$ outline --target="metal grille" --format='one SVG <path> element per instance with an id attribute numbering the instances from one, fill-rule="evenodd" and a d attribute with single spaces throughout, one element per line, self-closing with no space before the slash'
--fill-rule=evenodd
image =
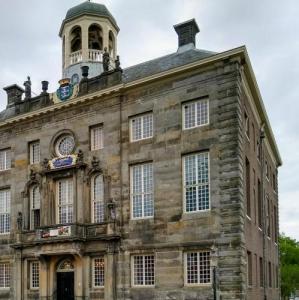
<path id="1" fill-rule="evenodd" d="M 94 267 L 93 265 L 94 273 L 94 287 L 102 287 L 104 286 L 105 268 L 104 258 L 103 257 L 99 257 L 94 259 Z"/>
<path id="2" fill-rule="evenodd" d="M 102 126 L 99 126 L 91 128 L 91 150 L 95 150 L 102 149 L 103 147 L 103 128 Z"/>
<path id="3" fill-rule="evenodd" d="M 73 184 L 72 179 L 66 179 L 58 181 L 58 222 L 61 224 L 71 223 L 73 220 Z"/>
<path id="4" fill-rule="evenodd" d="M 155 270 L 154 255 L 139 255 L 133 257 L 133 264 L 134 264 L 133 268 L 134 272 L 133 277 L 135 287 L 136 286 L 153 286 L 155 283 Z"/>
<path id="5" fill-rule="evenodd" d="M 199 252 L 191 252 L 186 254 L 186 283 L 189 284 L 203 284 L 210 283 L 211 281 L 211 277 L 210 256 L 210 252 L 206 251 L 203 251 Z"/>
<path id="6" fill-rule="evenodd" d="M 203 153 L 194 154 L 185 156 L 183 160 L 184 164 L 184 186 L 185 204 L 185 208 L 186 212 L 190 212 L 197 211 L 206 210 L 210 208 L 209 185 L 209 155 L 208 151 Z"/>
<path id="7" fill-rule="evenodd" d="M 132 179 L 131 187 L 132 209 L 133 214 L 133 218 L 153 217 L 154 211 L 153 186 L 153 167 L 151 162 L 147 164 L 137 165 L 132 167 L 131 172 L 131 181 Z"/>
<path id="8" fill-rule="evenodd" d="M 0 263 L 0 288 L 9 288 L 10 286 L 10 264 L 8 263 Z"/>
<path id="9" fill-rule="evenodd" d="M 153 136 L 153 114 L 151 113 L 147 114 L 133 118 L 131 121 L 131 140 L 134 141 L 145 139 L 149 138 Z"/>
<path id="10" fill-rule="evenodd" d="M 204 99 L 202 100 L 196 101 L 184 104 L 183 107 L 183 111 L 184 129 L 187 129 L 196 127 L 208 124 L 209 122 L 209 103 L 208 99 Z"/>
<path id="11" fill-rule="evenodd" d="M 0 151 L 0 171 L 6 170 L 11 168 L 11 153 L 10 149 L 8 149 Z"/>
<path id="12" fill-rule="evenodd" d="M 41 142 L 38 141 L 30 143 L 30 163 L 32 164 L 39 163 L 40 161 L 40 143 Z"/>
<path id="13" fill-rule="evenodd" d="M 39 263 L 37 260 L 36 262 L 32 262 L 30 263 L 31 269 L 30 275 L 31 287 L 32 289 L 36 289 L 39 288 L 39 267 L 40 269 Z"/>
<path id="14" fill-rule="evenodd" d="M 93 178 L 93 191 L 92 195 L 93 215 L 93 221 L 96 223 L 104 222 L 104 186 L 103 177 L 102 175 L 98 175 Z"/>
<path id="15" fill-rule="evenodd" d="M 10 232 L 10 190 L 0 190 L 0 234 L 6 234 Z"/>

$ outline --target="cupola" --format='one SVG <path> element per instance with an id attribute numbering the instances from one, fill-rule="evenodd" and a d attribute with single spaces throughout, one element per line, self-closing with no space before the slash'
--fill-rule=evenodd
<path id="1" fill-rule="evenodd" d="M 62 73 L 63 78 L 70 78 L 72 83 L 75 83 L 81 80 L 81 66 L 89 66 L 89 76 L 92 77 L 99 75 L 103 72 L 103 54 L 106 49 L 110 56 L 111 67 L 114 67 L 114 62 L 117 55 L 117 35 L 119 31 L 119 28 L 114 18 L 108 10 L 105 5 L 88 1 L 86 1 L 68 10 L 65 19 L 63 20 L 59 34 L 62 39 Z"/>

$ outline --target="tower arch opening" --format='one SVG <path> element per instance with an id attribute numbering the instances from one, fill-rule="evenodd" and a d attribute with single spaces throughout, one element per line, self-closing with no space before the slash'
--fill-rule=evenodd
<path id="1" fill-rule="evenodd" d="M 103 50 L 103 31 L 100 25 L 96 24 L 91 24 L 88 29 L 88 45 L 89 49 L 94 50 Z"/>
<path id="2" fill-rule="evenodd" d="M 70 37 L 71 44 L 70 47 L 71 53 L 76 52 L 82 49 L 82 31 L 80 26 L 76 26 L 71 30 Z"/>

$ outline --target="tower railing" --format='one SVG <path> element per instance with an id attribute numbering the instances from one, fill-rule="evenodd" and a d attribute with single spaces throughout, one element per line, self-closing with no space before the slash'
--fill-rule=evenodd
<path id="1" fill-rule="evenodd" d="M 100 50 L 89 49 L 88 52 L 88 59 L 89 61 L 98 62 L 102 62 L 102 58 L 103 52 L 104 51 Z"/>
<path id="2" fill-rule="evenodd" d="M 70 54 L 70 62 L 71 66 L 73 64 L 75 64 L 82 61 L 83 57 L 82 54 L 82 50 L 80 50 L 75 52 L 74 52 Z"/>

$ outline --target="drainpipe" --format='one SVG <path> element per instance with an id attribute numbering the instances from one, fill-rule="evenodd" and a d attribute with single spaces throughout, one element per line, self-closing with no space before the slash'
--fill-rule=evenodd
<path id="1" fill-rule="evenodd" d="M 264 187 L 264 140 L 265 138 L 264 123 L 263 123 L 260 130 L 260 134 L 259 138 L 260 140 L 260 157 L 261 169 L 260 167 L 261 175 L 261 186 L 262 200 L 261 198 L 262 204 L 262 209 L 263 229 L 263 286 L 264 300 L 267 300 L 266 283 L 266 254 L 266 234 L 267 236 L 266 229 L 267 224 L 266 219 L 266 213 Z"/>

